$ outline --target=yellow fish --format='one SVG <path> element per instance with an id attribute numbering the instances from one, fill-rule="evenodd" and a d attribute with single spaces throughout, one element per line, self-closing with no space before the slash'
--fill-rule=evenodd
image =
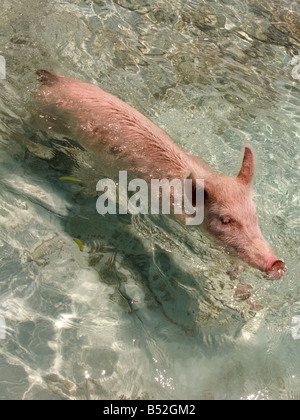
<path id="1" fill-rule="evenodd" d="M 81 180 L 77 179 L 78 178 L 66 177 L 60 177 L 59 180 L 65 180 L 72 181 L 76 182 L 81 183 Z"/>
<path id="2" fill-rule="evenodd" d="M 82 252 L 84 251 L 84 247 L 82 243 L 79 239 L 74 238 L 73 240 L 79 247 L 81 252 Z"/>

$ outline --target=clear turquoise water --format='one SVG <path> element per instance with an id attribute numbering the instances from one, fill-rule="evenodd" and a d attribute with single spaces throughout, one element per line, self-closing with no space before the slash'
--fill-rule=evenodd
<path id="1" fill-rule="evenodd" d="M 0 399 L 97 399 L 120 398 L 175 399 L 300 399 L 300 347 L 299 252 L 300 211 L 299 80 L 292 60 L 299 52 L 299 4 L 288 1 L 225 0 L 221 1 L 162 1 L 120 0 L 88 1 L 2 0 L 0 54 L 6 58 L 6 79 L 0 81 Z M 251 268 L 240 274 L 241 280 L 253 286 L 252 299 L 263 310 L 253 311 L 246 302 L 234 299 L 234 287 L 238 282 L 227 275 L 233 264 L 232 259 L 200 233 L 188 231 L 167 219 L 119 217 L 100 217 L 96 212 L 94 189 L 98 178 L 90 156 L 73 143 L 63 141 L 64 136 L 74 139 L 72 129 L 43 117 L 34 98 L 36 88 L 35 71 L 41 68 L 88 80 L 117 95 L 138 109 L 171 134 L 178 143 L 202 157 L 217 171 L 234 175 L 239 170 L 244 144 L 250 144 L 256 150 L 257 160 L 255 195 L 261 228 L 278 256 L 285 260 L 289 268 L 288 276 L 277 282 L 268 282 L 262 274 Z M 61 176 L 78 177 L 83 184 L 60 181 Z M 85 247 L 82 253 L 73 238 L 79 238 Z"/>

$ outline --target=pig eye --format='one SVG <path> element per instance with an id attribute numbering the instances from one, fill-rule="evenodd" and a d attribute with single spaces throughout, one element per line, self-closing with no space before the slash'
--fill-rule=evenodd
<path id="1" fill-rule="evenodd" d="M 233 220 L 229 217 L 221 217 L 220 219 L 222 224 L 224 225 L 228 225 L 233 223 Z"/>

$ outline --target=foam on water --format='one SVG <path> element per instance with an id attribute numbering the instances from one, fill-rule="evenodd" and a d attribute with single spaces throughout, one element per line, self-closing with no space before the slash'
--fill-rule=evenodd
<path id="1" fill-rule="evenodd" d="M 300 399 L 299 354 L 299 260 L 300 201 L 299 86 L 295 58 L 299 49 L 299 7 L 295 1 L 268 2 L 255 0 L 197 1 L 180 0 L 147 2 L 140 0 L 66 1 L 29 0 L 25 2 L 2 0 L 0 53 L 6 60 L 6 80 L 0 80 L 0 366 L 0 399 L 104 399 L 108 398 L 185 399 Z M 201 233 L 178 225 L 167 218 L 109 215 L 103 218 L 97 214 L 95 188 L 100 175 L 91 155 L 79 146 L 71 123 L 58 116 L 56 120 L 39 108 L 33 96 L 36 89 L 35 70 L 44 68 L 95 83 L 133 105 L 172 135 L 182 146 L 205 159 L 217 171 L 233 175 L 239 172 L 244 144 L 251 144 L 257 155 L 255 194 L 261 228 L 277 255 L 288 263 L 288 276 L 277 282 L 268 282 L 262 274 L 249 267 L 235 280 L 231 274 L 235 261 Z M 233 297 L 239 280 L 252 286 L 252 306 Z M 77 178 L 81 183 L 60 180 L 61 176 Z M 73 239 L 79 239 L 83 250 Z"/>

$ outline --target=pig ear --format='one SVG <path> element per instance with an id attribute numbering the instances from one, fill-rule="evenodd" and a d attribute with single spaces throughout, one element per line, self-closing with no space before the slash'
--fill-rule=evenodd
<path id="1" fill-rule="evenodd" d="M 245 150 L 244 158 L 243 160 L 242 167 L 237 177 L 240 182 L 246 185 L 249 185 L 252 181 L 254 173 L 255 163 L 254 155 L 252 151 L 249 147 L 246 147 Z"/>
<path id="2" fill-rule="evenodd" d="M 194 208 L 196 205 L 196 197 L 197 189 L 196 176 L 194 172 L 192 172 L 185 178 L 187 179 L 191 179 L 192 181 L 192 195 L 191 200 L 189 197 L 189 200 Z M 210 184 L 205 179 L 204 182 L 204 198 L 206 199 L 213 196 L 213 189 Z"/>
<path id="3" fill-rule="evenodd" d="M 192 197 L 188 197 L 188 199 L 192 205 L 193 206 L 195 207 L 196 203 L 196 178 L 194 172 L 192 172 L 185 178 L 192 180 Z"/>

